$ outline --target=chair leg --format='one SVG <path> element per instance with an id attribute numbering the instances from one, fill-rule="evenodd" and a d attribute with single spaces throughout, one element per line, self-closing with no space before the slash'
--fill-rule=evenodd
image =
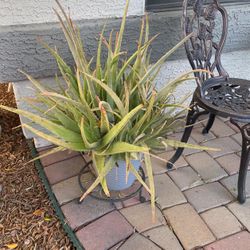
<path id="1" fill-rule="evenodd" d="M 230 121 L 240 129 L 242 136 L 242 149 L 240 167 L 239 171 L 238 184 L 238 200 L 241 204 L 245 202 L 246 198 L 246 194 L 245 187 L 247 174 L 248 170 L 248 166 L 250 157 L 250 124 L 247 124 L 241 127 L 236 122 L 231 119 Z"/>
<path id="2" fill-rule="evenodd" d="M 188 113 L 186 122 L 186 126 L 183 134 L 181 140 L 181 142 L 187 142 L 191 134 L 193 127 L 194 124 L 199 116 L 208 113 L 208 111 L 204 111 L 200 112 L 198 109 L 197 105 L 193 106 L 191 104 L 191 109 Z M 176 151 L 175 153 L 168 162 L 166 167 L 168 168 L 166 169 L 171 169 L 173 168 L 173 164 L 178 160 L 182 153 L 184 149 L 185 148 L 179 147 Z"/>
<path id="3" fill-rule="evenodd" d="M 216 115 L 211 113 L 210 113 L 208 121 L 205 127 L 202 131 L 202 134 L 208 134 L 213 125 Z"/>
<path id="4" fill-rule="evenodd" d="M 242 145 L 242 149 L 240 167 L 238 181 L 238 200 L 240 203 L 244 203 L 246 199 L 246 195 L 245 188 L 247 172 L 248 168 L 249 158 L 249 144 L 248 146 L 246 142 L 243 142 Z"/>

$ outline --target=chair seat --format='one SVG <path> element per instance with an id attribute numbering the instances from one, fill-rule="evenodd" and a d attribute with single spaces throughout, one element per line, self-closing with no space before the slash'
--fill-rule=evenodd
<path id="1" fill-rule="evenodd" d="M 214 85 L 210 78 L 208 85 L 204 81 L 202 89 L 200 92 L 200 88 L 197 88 L 195 92 L 194 99 L 198 105 L 214 114 L 219 115 L 225 117 L 230 117 L 242 122 L 250 122 L 250 81 L 242 79 L 234 78 L 229 78 L 229 79 L 214 83 Z"/>

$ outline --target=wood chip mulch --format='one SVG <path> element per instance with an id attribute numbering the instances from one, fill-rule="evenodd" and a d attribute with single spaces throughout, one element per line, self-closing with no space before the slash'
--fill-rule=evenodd
<path id="1" fill-rule="evenodd" d="M 54 212 L 42 183 L 38 175 L 35 167 L 33 163 L 26 164 L 31 158 L 30 151 L 20 128 L 15 129 L 20 123 L 18 116 L 14 114 L 0 110 L 0 123 L 2 127 L 2 134 L 0 138 L 0 250 L 11 249 L 38 249 L 59 250 L 74 249 L 64 232 L 62 227 Z M 0 84 L 0 104 L 15 107 L 14 93 L 8 92 L 8 84 Z"/>

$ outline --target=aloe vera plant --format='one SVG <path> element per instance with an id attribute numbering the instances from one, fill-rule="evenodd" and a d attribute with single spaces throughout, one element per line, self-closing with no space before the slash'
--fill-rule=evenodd
<path id="1" fill-rule="evenodd" d="M 78 28 L 66 13 L 57 0 L 60 12 L 54 10 L 59 20 L 70 50 L 75 62 L 74 70 L 66 63 L 56 50 L 45 45 L 56 60 L 66 87 L 57 79 L 60 91 L 46 89 L 40 82 L 25 74 L 37 90 L 36 101 L 45 105 L 45 109 L 39 109 L 42 115 L 37 115 L 27 111 L 1 106 L 0 107 L 28 118 L 32 122 L 21 125 L 39 136 L 58 146 L 49 153 L 67 149 L 90 153 L 93 160 L 96 174 L 96 180 L 83 195 L 81 199 L 85 198 L 99 183 L 108 197 L 109 193 L 105 177 L 110 170 L 115 166 L 115 162 L 119 159 L 125 159 L 127 166 L 127 172 L 132 171 L 151 196 L 152 213 L 155 213 L 155 193 L 153 173 L 150 159 L 154 153 L 164 151 L 168 145 L 197 148 L 201 147 L 167 139 L 166 135 L 181 124 L 183 114 L 187 109 L 182 102 L 176 103 L 172 99 L 174 89 L 185 80 L 193 79 L 189 72 L 167 84 L 164 88 L 157 90 L 155 79 L 162 65 L 170 55 L 190 37 L 185 38 L 172 49 L 166 53 L 154 64 L 150 64 L 150 46 L 156 37 L 149 38 L 149 28 L 147 16 L 142 19 L 141 29 L 137 43 L 137 50 L 129 57 L 126 52 L 122 51 L 122 43 L 129 3 L 128 0 L 126 5 L 119 32 L 115 34 L 115 40 L 111 31 L 108 40 L 104 36 L 104 29 L 100 35 L 95 64 L 86 57 Z M 137 154 L 143 152 L 148 179 L 148 184 L 144 183 L 129 160 L 136 158 Z M 32 125 L 34 123 L 38 124 L 51 133 L 47 133 L 36 130 Z M 103 49 L 107 50 L 107 56 L 103 65 L 102 61 Z"/>

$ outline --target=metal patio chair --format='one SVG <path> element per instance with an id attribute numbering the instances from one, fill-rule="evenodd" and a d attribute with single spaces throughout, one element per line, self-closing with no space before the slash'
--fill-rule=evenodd
<path id="1" fill-rule="evenodd" d="M 250 141 L 250 81 L 242 79 L 230 78 L 228 74 L 221 64 L 221 54 L 226 39 L 228 27 L 228 16 L 224 7 L 220 5 L 219 0 L 184 0 L 183 5 L 183 12 L 182 23 L 184 36 L 194 33 L 191 37 L 185 44 L 185 48 L 188 59 L 193 69 L 203 69 L 213 73 L 213 75 L 206 72 L 198 72 L 194 73 L 197 83 L 197 87 L 194 93 L 187 117 L 185 130 L 181 140 L 183 142 L 187 142 L 192 131 L 193 125 L 198 117 L 202 114 L 209 113 L 209 118 L 207 123 L 202 132 L 204 134 L 208 133 L 212 126 L 216 116 L 229 117 L 231 123 L 240 129 L 242 137 L 242 149 L 238 183 L 238 201 L 243 204 L 246 198 L 245 185 L 249 161 Z M 178 148 L 173 156 L 167 165 L 167 169 L 171 169 L 183 152 L 183 148 Z M 200 107 L 204 111 L 199 111 Z"/>

